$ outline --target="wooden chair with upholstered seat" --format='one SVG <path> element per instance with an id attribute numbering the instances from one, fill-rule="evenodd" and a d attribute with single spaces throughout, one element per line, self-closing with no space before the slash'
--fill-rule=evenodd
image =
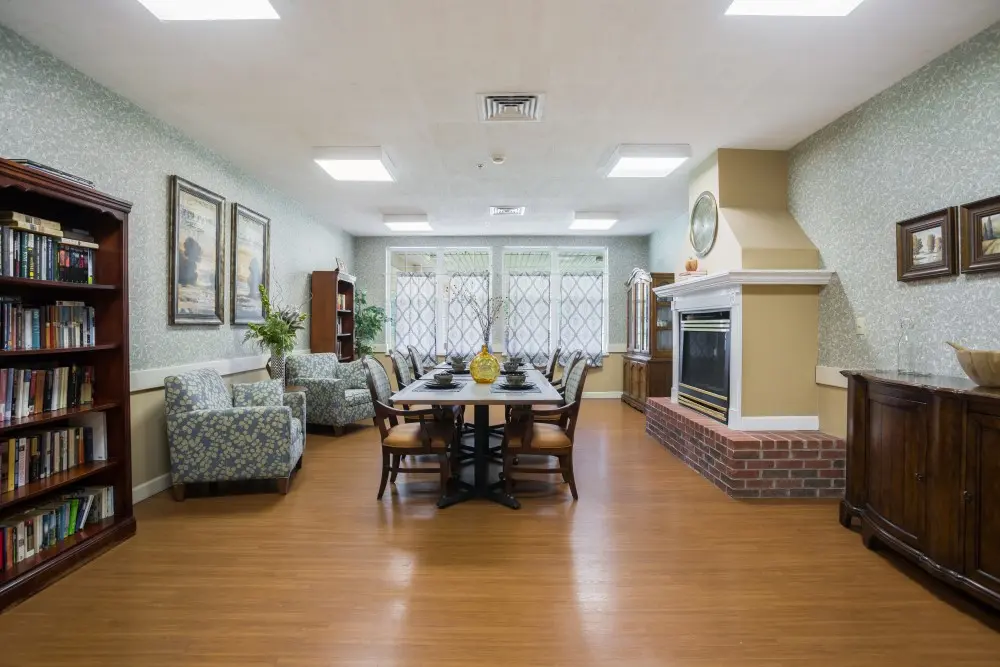
<path id="1" fill-rule="evenodd" d="M 543 372 L 544 377 L 551 383 L 554 378 L 555 371 L 561 351 L 561 347 L 556 347 L 546 364 L 545 369 Z"/>
<path id="2" fill-rule="evenodd" d="M 376 412 L 375 420 L 379 430 L 382 446 L 382 471 L 378 499 L 382 498 L 387 483 L 394 483 L 398 473 L 439 473 L 442 499 L 447 491 L 447 484 L 451 474 L 449 451 L 454 445 L 456 437 L 456 427 L 451 411 L 434 408 L 415 410 L 403 410 L 392 406 L 389 376 L 382 364 L 372 357 L 365 357 L 364 362 L 367 384 Z M 431 455 L 438 458 L 439 467 L 415 467 L 399 468 L 402 457 L 411 455 Z M 400 419 L 412 418 L 416 421 L 400 423 Z"/>
<path id="3" fill-rule="evenodd" d="M 563 367 L 563 371 L 562 376 L 559 381 L 550 381 L 555 389 L 561 392 L 564 390 L 565 381 L 573 367 L 583 356 L 583 350 L 574 350 L 569 353 L 566 363 Z"/>
<path id="4" fill-rule="evenodd" d="M 423 357 L 414 345 L 408 345 L 407 349 L 411 364 L 412 371 L 415 379 L 417 379 L 424 375 L 429 369 L 424 366 L 422 362 Z"/>
<path id="5" fill-rule="evenodd" d="M 566 404 L 557 408 L 524 408 L 512 410 L 508 419 L 502 444 L 504 481 L 507 493 L 511 493 L 513 482 L 512 473 L 525 474 L 546 474 L 561 473 L 565 481 L 569 484 L 572 496 L 575 501 L 578 497 L 573 468 L 573 449 L 574 435 L 579 415 L 585 381 L 589 368 L 586 363 L 576 363 L 566 377 Z M 555 457 L 559 463 L 559 468 L 527 468 L 520 465 L 515 467 L 514 458 L 523 455 L 537 455 Z M 558 418 L 554 423 L 541 421 L 540 418 Z"/>

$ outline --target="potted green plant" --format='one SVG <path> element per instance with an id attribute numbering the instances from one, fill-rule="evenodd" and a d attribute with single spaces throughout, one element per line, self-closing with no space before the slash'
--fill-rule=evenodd
<path id="1" fill-rule="evenodd" d="M 263 309 L 264 323 L 250 323 L 243 340 L 258 345 L 261 350 L 270 351 L 269 371 L 271 379 L 283 379 L 285 374 L 285 356 L 294 349 L 298 332 L 304 329 L 304 325 L 307 315 L 297 306 L 276 307 L 272 305 L 266 287 L 262 283 L 259 288 Z"/>
<path id="2" fill-rule="evenodd" d="M 360 290 L 355 297 L 355 343 L 357 358 L 374 354 L 374 340 L 382 330 L 383 326 L 387 319 L 385 311 L 382 307 L 367 304 L 366 290 Z"/>

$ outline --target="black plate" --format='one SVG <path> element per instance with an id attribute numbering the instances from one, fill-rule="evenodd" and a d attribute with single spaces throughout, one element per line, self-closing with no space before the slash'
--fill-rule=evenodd
<path id="1" fill-rule="evenodd" d="M 514 391 L 535 389 L 536 385 L 532 383 L 525 383 L 521 385 L 515 386 L 504 383 L 499 385 L 498 385 L 501 389 Z"/>
<path id="2" fill-rule="evenodd" d="M 523 370 L 513 371 L 516 374 L 526 374 L 528 369 Z M 510 371 L 503 370 L 501 373 L 503 375 L 507 375 L 511 373 L 513 373 Z"/>
<path id="3" fill-rule="evenodd" d="M 430 390 L 437 390 L 454 389 L 462 386 L 458 383 L 453 382 L 445 385 L 439 384 L 433 381 L 426 381 L 424 388 Z"/>

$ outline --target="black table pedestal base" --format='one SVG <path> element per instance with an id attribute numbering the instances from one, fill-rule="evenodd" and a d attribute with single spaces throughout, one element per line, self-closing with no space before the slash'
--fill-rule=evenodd
<path id="1" fill-rule="evenodd" d="M 499 482 L 491 483 L 489 479 L 490 450 L 489 443 L 490 434 L 489 413 L 489 405 L 474 405 L 474 484 L 469 484 L 456 479 L 455 483 L 461 488 L 456 493 L 442 498 L 438 501 L 437 506 L 442 509 L 477 498 L 488 500 L 512 509 L 520 509 L 520 503 L 512 496 L 503 491 Z"/>

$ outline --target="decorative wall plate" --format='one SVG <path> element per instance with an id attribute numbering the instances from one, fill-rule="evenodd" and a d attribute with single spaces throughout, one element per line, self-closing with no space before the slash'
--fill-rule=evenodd
<path id="1" fill-rule="evenodd" d="M 692 210 L 689 234 L 690 243 L 698 257 L 705 257 L 712 249 L 716 240 L 718 228 L 718 205 L 714 196 L 710 191 L 705 191 L 697 199 Z"/>

